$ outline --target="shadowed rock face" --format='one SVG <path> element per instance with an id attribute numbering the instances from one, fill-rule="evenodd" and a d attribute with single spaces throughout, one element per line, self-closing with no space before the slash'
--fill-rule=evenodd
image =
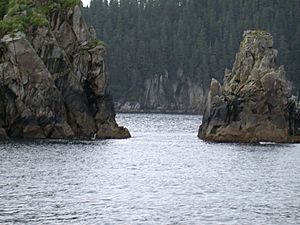
<path id="1" fill-rule="evenodd" d="M 298 112 L 296 102 L 291 97 L 289 84 L 285 77 L 285 72 L 283 68 L 276 65 L 277 50 L 273 49 L 273 39 L 270 33 L 262 31 L 245 31 L 243 37 L 239 51 L 236 56 L 232 71 L 226 70 L 223 87 L 217 80 L 212 80 L 202 124 L 199 130 L 199 137 L 206 140 L 221 142 L 258 142 L 262 141 L 281 142 L 295 142 L 300 140 L 297 134 L 297 123 Z"/>
<path id="2" fill-rule="evenodd" d="M 51 138 L 58 139 L 121 138 L 130 138 L 129 130 L 118 126 L 115 120 L 115 112 L 111 96 L 108 87 L 108 81 L 103 58 L 106 49 L 97 42 L 94 33 L 88 28 L 81 15 L 80 6 L 70 8 L 53 11 L 49 17 L 50 27 L 38 27 L 26 32 L 19 32 L 3 36 L 0 43 L 0 77 L 1 81 L 0 90 L 0 139 L 13 138 Z"/>

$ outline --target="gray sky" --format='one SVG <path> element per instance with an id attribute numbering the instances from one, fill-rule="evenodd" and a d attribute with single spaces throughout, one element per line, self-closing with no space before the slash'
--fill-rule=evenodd
<path id="1" fill-rule="evenodd" d="M 89 4 L 91 0 L 82 0 L 84 6 L 85 6 Z"/>

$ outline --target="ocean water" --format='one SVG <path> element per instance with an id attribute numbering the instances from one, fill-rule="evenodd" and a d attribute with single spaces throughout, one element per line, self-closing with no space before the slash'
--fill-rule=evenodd
<path id="1" fill-rule="evenodd" d="M 124 140 L 84 141 L 51 141 L 19 142 L 0 144 L 0 224 L 256 224 L 300 224 L 300 145 L 252 145 L 207 143 L 197 138 L 197 131 L 201 120 L 200 116 L 188 115 L 135 114 L 118 114 L 117 121 L 130 129 L 133 138 Z"/>

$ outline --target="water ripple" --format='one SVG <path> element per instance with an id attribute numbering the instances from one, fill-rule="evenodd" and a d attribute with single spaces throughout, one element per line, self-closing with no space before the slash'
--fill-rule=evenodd
<path id="1" fill-rule="evenodd" d="M 199 116 L 182 115 L 137 114 L 119 114 L 118 121 L 129 128 L 134 138 L 126 140 L 91 141 L 45 141 L 8 143 L 0 145 L 0 224 L 300 224 L 300 145 L 250 145 L 205 143 L 197 138 L 197 130 L 201 120 Z"/>

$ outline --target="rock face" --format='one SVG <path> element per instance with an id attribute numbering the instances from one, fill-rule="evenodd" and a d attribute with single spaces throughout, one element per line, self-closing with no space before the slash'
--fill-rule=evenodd
<path id="1" fill-rule="evenodd" d="M 276 65 L 277 50 L 273 49 L 273 39 L 270 33 L 262 31 L 245 31 L 243 37 L 239 51 L 236 56 L 232 71 L 226 70 L 223 87 L 217 80 L 212 80 L 202 124 L 199 130 L 199 137 L 206 140 L 221 142 L 259 142 L 263 141 L 272 142 L 296 142 L 300 140 L 298 134 L 298 125 L 299 112 L 296 101 L 291 98 L 290 86 L 285 77 L 285 73 L 284 68 Z"/>
<path id="2" fill-rule="evenodd" d="M 200 84 L 194 82 L 187 78 L 183 76 L 182 71 L 178 71 L 177 74 L 176 79 L 170 79 L 167 72 L 163 75 L 155 75 L 151 78 L 145 80 L 144 85 L 144 90 L 141 96 L 139 101 L 132 101 L 121 100 L 116 103 L 117 109 L 123 112 L 164 112 L 179 113 L 202 113 L 204 108 L 206 97 L 205 91 Z"/>
<path id="3" fill-rule="evenodd" d="M 49 16 L 49 26 L 31 27 L 25 32 L 7 34 L 1 38 L 0 47 L 0 77 L 1 81 L 0 90 L 0 138 L 37 138 L 70 139 L 111 138 L 129 138 L 130 134 L 126 128 L 120 127 L 116 124 L 114 107 L 108 87 L 108 81 L 103 58 L 106 49 L 96 40 L 95 35 L 87 26 L 81 15 L 80 7 L 77 5 L 66 9 L 54 10 Z"/>

